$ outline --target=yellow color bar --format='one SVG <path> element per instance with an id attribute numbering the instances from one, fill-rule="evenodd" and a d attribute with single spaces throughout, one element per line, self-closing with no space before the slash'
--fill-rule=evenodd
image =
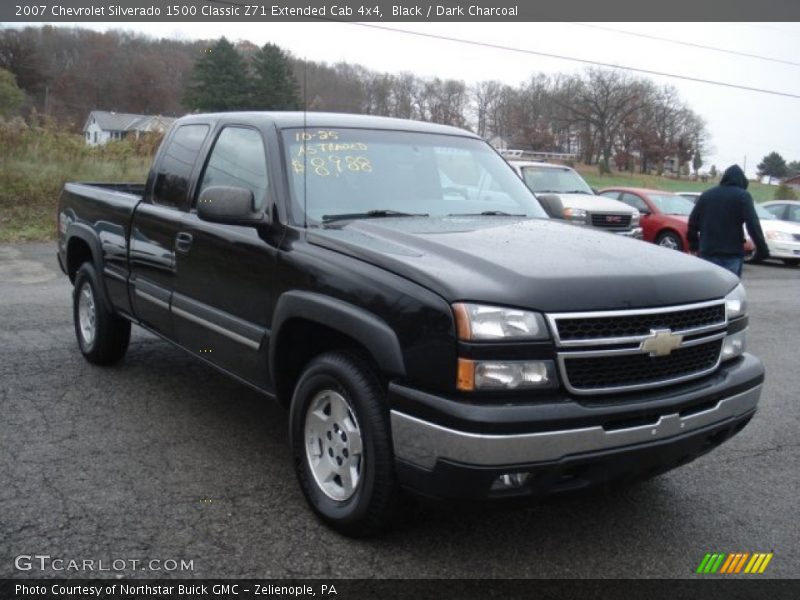
<path id="1" fill-rule="evenodd" d="M 755 560 L 750 570 L 750 573 L 757 573 L 760 566 L 764 559 L 766 555 L 762 553 L 754 554 Z"/>
<path id="2" fill-rule="evenodd" d="M 773 556 L 773 553 L 768 553 L 765 557 L 763 562 L 762 563 L 758 572 L 759 573 L 763 573 L 771 560 Z"/>

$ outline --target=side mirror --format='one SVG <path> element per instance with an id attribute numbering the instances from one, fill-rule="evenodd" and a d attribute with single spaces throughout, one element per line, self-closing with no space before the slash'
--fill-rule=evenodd
<path id="1" fill-rule="evenodd" d="M 206 221 L 234 225 L 248 225 L 255 226 L 265 222 L 264 212 L 255 210 L 255 202 L 253 192 L 244 188 L 224 186 L 212 186 L 203 190 L 197 202 L 197 213 L 199 218 Z"/>
<path id="2" fill-rule="evenodd" d="M 553 195 L 545 194 L 543 195 L 538 195 L 537 198 L 547 214 L 552 218 L 559 219 L 564 219 L 563 211 L 564 209 L 563 204 L 559 196 Z"/>
<path id="3" fill-rule="evenodd" d="M 651 210 L 648 208 L 643 207 L 638 209 L 640 215 L 644 216 L 648 216 L 652 214 Z"/>

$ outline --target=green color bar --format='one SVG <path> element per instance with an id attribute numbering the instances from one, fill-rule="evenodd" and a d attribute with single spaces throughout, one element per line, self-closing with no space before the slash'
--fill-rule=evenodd
<path id="1" fill-rule="evenodd" d="M 705 556 L 698 567 L 696 571 L 696 573 L 703 573 L 705 568 L 711 557 L 711 553 L 706 553 Z"/>

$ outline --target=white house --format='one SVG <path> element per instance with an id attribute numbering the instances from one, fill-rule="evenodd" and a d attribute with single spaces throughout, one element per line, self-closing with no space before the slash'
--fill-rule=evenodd
<path id="1" fill-rule="evenodd" d="M 175 119 L 170 117 L 100 111 L 92 111 L 88 117 L 83 129 L 85 140 L 88 145 L 101 145 L 113 140 L 123 139 L 132 133 L 138 138 L 141 133 L 157 131 L 162 133 L 168 129 Z"/>

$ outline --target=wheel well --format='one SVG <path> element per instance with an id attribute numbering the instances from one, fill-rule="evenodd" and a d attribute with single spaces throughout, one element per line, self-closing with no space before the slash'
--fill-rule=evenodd
<path id="1" fill-rule="evenodd" d="M 67 270 L 70 281 L 74 281 L 77 271 L 84 262 L 91 262 L 93 258 L 90 246 L 82 238 L 74 237 L 69 240 L 67 248 Z"/>
<path id="2" fill-rule="evenodd" d="M 657 233 L 655 240 L 658 241 L 662 237 L 667 234 L 672 235 L 678 239 L 679 243 L 683 246 L 683 241 L 682 237 L 678 231 L 669 227 L 665 227 Z"/>
<path id="3" fill-rule="evenodd" d="M 302 318 L 292 318 L 282 325 L 275 348 L 274 370 L 275 388 L 279 401 L 287 407 L 290 403 L 293 390 L 306 364 L 315 357 L 325 352 L 333 350 L 350 350 L 365 359 L 379 375 L 380 371 L 374 359 L 363 345 L 353 338 L 325 325 Z"/>

